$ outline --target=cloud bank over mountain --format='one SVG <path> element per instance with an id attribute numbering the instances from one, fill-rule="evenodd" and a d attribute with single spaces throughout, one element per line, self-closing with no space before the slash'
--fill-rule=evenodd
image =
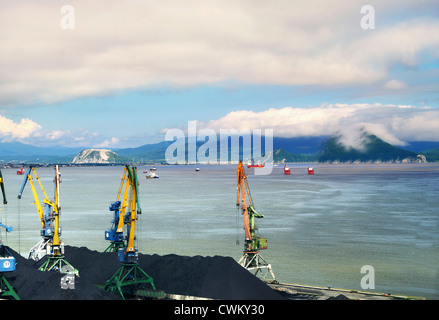
<path id="1" fill-rule="evenodd" d="M 232 112 L 219 119 L 197 124 L 199 128 L 209 128 L 218 131 L 222 129 L 235 128 L 239 130 L 248 129 L 274 129 L 274 136 L 283 137 L 318 136 L 340 134 L 344 143 L 349 146 L 362 145 L 360 131 L 363 129 L 393 145 L 404 146 L 406 141 L 428 140 L 433 141 L 439 141 L 439 111 L 433 108 L 398 105 L 368 104 L 329 104 L 316 107 L 299 108 L 287 107 L 278 109 L 272 108 L 261 112 L 245 111 Z"/>

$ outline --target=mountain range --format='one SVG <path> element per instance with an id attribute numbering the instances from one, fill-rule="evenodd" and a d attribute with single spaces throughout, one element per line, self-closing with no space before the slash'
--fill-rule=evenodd
<path id="1" fill-rule="evenodd" d="M 342 144 L 340 136 L 301 137 L 289 138 L 273 137 L 273 158 L 275 162 L 332 162 L 337 161 L 341 162 L 352 161 L 401 161 L 405 159 L 415 160 L 421 152 L 429 162 L 439 161 L 439 142 L 425 141 L 417 141 L 409 142 L 403 147 L 394 146 L 373 135 L 363 133 L 364 144 L 358 149 L 346 147 Z M 74 158 L 87 148 L 79 147 L 38 147 L 16 142 L 12 143 L 0 143 L 0 164 L 9 162 L 18 163 L 72 163 Z M 116 163 L 137 162 L 153 163 L 166 162 L 165 157 L 166 150 L 174 141 L 163 141 L 155 144 L 148 144 L 133 148 L 123 148 L 106 150 L 111 152 L 108 162 Z M 97 163 L 87 160 L 87 156 L 82 155 L 80 163 Z M 188 151 L 188 139 L 184 142 L 186 160 Z M 199 140 L 196 144 L 197 151 L 205 142 Z M 98 152 L 89 153 L 90 157 L 96 159 Z M 217 151 L 219 160 L 220 141 L 217 141 Z M 264 154 L 264 140 L 262 136 L 261 147 Z M 229 157 L 233 150 L 229 147 Z M 238 152 L 242 156 L 242 146 Z"/>

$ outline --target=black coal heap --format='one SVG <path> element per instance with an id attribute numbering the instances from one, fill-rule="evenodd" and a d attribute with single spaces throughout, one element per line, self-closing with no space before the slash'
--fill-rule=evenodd
<path id="1" fill-rule="evenodd" d="M 157 290 L 162 290 L 169 294 L 175 294 L 226 300 L 283 300 L 282 296 L 252 274 L 243 268 L 232 257 L 216 256 L 211 257 L 197 256 L 181 256 L 172 254 L 161 256 L 156 254 L 148 255 L 139 253 L 139 266 L 150 276 L 154 279 L 154 284 Z M 95 283 L 105 283 L 121 266 L 115 253 L 105 253 L 92 250 L 85 247 L 79 247 L 65 246 L 65 259 L 79 271 L 79 277 L 75 277 L 74 289 L 61 289 L 61 277 L 66 275 L 56 272 L 48 272 L 38 271 L 38 267 L 42 265 L 46 258 L 38 262 L 26 259 L 10 248 L 7 248 L 17 260 L 16 271 L 3 274 L 22 300 L 65 300 L 69 299 L 88 300 L 99 300 L 120 299 L 120 298 L 96 286 Z"/>

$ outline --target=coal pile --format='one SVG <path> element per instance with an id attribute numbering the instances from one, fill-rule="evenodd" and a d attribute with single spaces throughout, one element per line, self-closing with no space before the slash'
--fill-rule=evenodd
<path id="1" fill-rule="evenodd" d="M 274 290 L 242 267 L 232 257 L 216 256 L 210 257 L 196 256 L 190 257 L 171 254 L 162 256 L 156 254 L 148 255 L 139 253 L 139 266 L 150 276 L 154 279 L 154 284 L 157 290 L 162 290 L 169 294 L 175 294 L 226 300 L 280 300 L 285 299 Z M 10 248 L 8 249 L 17 261 L 16 271 L 4 274 L 9 283 L 13 286 L 21 300 L 65 300 L 69 299 L 88 300 L 99 300 L 120 299 L 120 298 L 96 286 L 96 283 L 104 284 L 121 266 L 117 259 L 116 253 L 105 253 L 96 251 L 83 247 L 65 246 L 65 259 L 79 271 L 79 277 L 75 277 L 75 289 L 62 289 L 60 283 L 64 275 L 57 272 L 48 272 L 38 271 L 39 266 L 43 264 L 46 259 L 36 262 L 24 258 Z"/>

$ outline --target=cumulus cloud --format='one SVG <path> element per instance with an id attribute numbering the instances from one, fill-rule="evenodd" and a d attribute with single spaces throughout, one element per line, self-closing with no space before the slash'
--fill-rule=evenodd
<path id="1" fill-rule="evenodd" d="M 439 21 L 430 19 L 422 20 L 413 18 L 418 13 L 424 14 L 430 11 L 420 9 L 435 5 L 433 0 L 407 1 L 370 1 L 376 7 L 377 27 L 371 33 L 360 28 L 360 9 L 364 2 L 359 0 L 340 0 L 335 3 L 322 0 L 304 1 L 278 0 L 274 2 L 254 0 L 224 0 L 220 1 L 180 0 L 163 1 L 149 0 L 124 2 L 117 0 L 109 0 L 104 3 L 78 0 L 70 4 L 75 10 L 75 30 L 65 30 L 60 27 L 62 4 L 47 0 L 34 1 L 3 1 L 0 16 L 0 32 L 0 68 L 2 72 L 2 84 L 0 88 L 0 106 L 30 103 L 34 101 L 54 102 L 85 96 L 106 94 L 120 90 L 135 89 L 161 85 L 188 86 L 234 81 L 256 84 L 295 85 L 340 85 L 367 84 L 379 81 L 391 81 L 386 85 L 392 89 L 401 85 L 387 78 L 389 68 L 398 63 L 415 67 L 420 53 L 429 50 L 437 55 L 439 44 Z M 409 14 L 406 20 L 391 23 L 389 17 L 395 9 Z"/>
<path id="2" fill-rule="evenodd" d="M 386 105 L 378 103 L 374 104 L 325 104 L 317 107 L 299 108 L 292 107 L 274 108 L 259 112 L 247 111 L 239 111 L 231 112 L 220 119 L 197 123 L 198 129 L 209 128 L 218 132 L 222 129 L 252 130 L 257 129 L 273 129 L 274 136 L 283 137 L 317 136 L 338 134 L 342 136 L 346 146 L 359 147 L 362 143 L 361 129 L 374 134 L 391 144 L 403 146 L 408 141 L 424 140 L 439 141 L 439 111 L 432 108 L 401 105 Z"/>
<path id="3" fill-rule="evenodd" d="M 36 134 L 41 128 L 41 126 L 33 121 L 27 118 L 21 119 L 21 121 L 17 123 L 12 120 L 0 115 L 0 138 L 7 140 L 11 139 L 15 140 L 15 139 L 19 140 L 24 139 Z"/>
<path id="4" fill-rule="evenodd" d="M 113 147 L 118 145 L 120 141 L 121 140 L 115 137 L 110 138 L 112 139 L 106 140 L 96 145 L 95 146 L 95 147 L 100 148 L 104 148 Z"/>
<path id="5" fill-rule="evenodd" d="M 119 143 L 119 139 L 115 137 L 108 139 L 94 132 L 89 132 L 88 130 L 80 129 L 74 131 L 68 130 L 58 130 L 60 129 L 49 130 L 30 119 L 24 118 L 17 122 L 0 115 L 0 142 L 13 142 L 17 141 L 22 143 L 35 145 L 38 146 L 47 146 L 60 145 L 73 147 L 84 146 L 96 146 L 109 147 L 117 145 Z"/>

